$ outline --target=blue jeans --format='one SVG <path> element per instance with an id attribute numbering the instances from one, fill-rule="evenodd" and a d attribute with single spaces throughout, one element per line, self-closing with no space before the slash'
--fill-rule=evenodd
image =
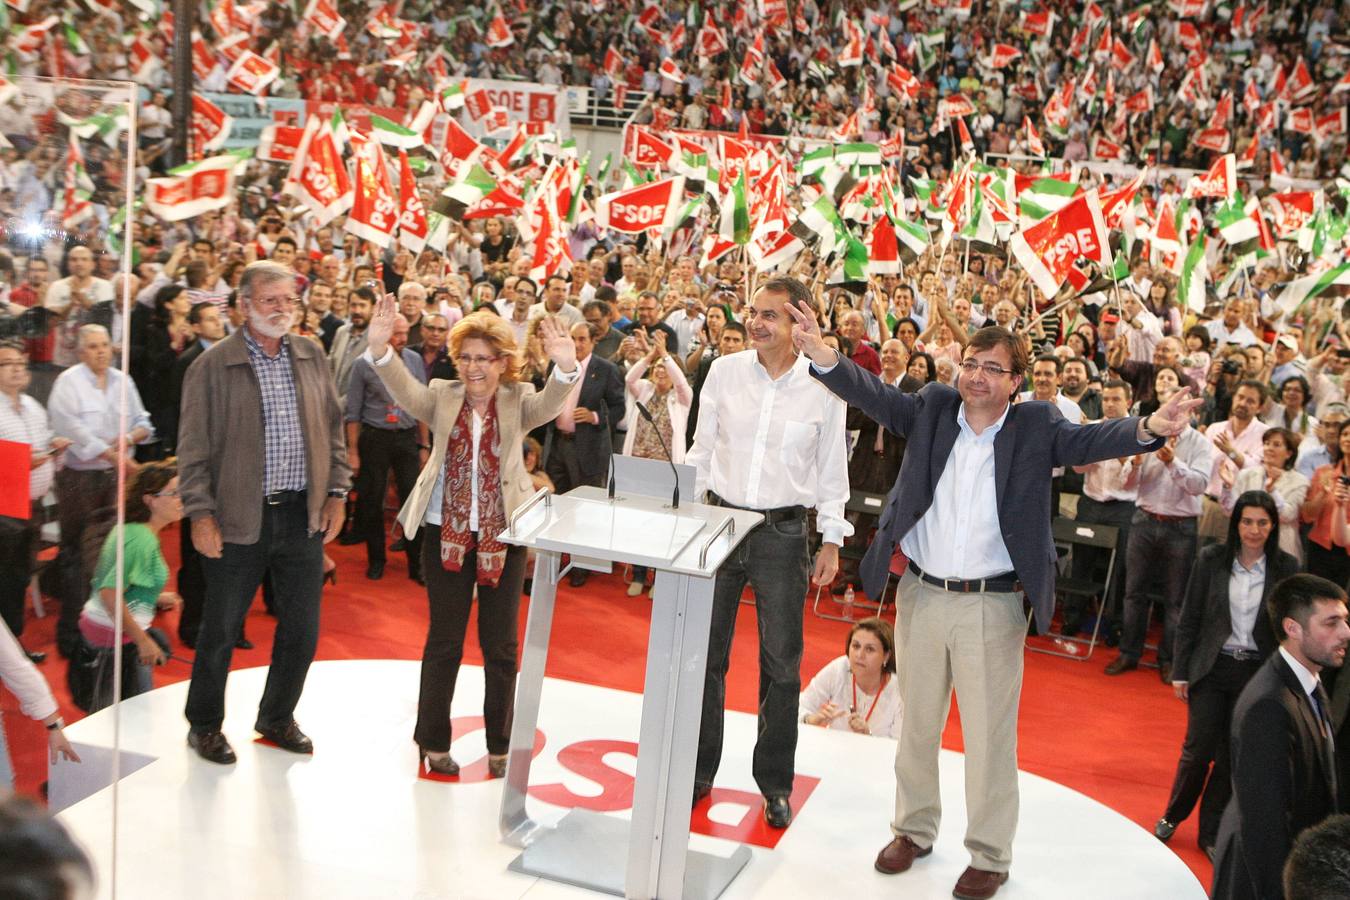
<path id="1" fill-rule="evenodd" d="M 226 682 L 235 642 L 265 572 L 270 571 L 274 583 L 277 624 L 269 670 L 256 724 L 265 728 L 282 729 L 291 722 L 317 645 L 323 564 L 323 532 L 309 533 L 305 496 L 301 494 L 294 499 L 276 506 L 264 505 L 259 541 L 249 545 L 225 543 L 220 559 L 202 558 L 206 587 L 206 596 L 185 712 L 193 732 L 218 731 L 223 723 Z"/>
<path id="2" fill-rule="evenodd" d="M 1160 521 L 1138 509 L 1131 523 L 1128 540 L 1123 632 L 1120 647 L 1121 656 L 1137 661 L 1141 655 L 1146 634 L 1150 596 L 1146 593 L 1154 576 L 1158 579 L 1165 606 L 1162 641 L 1158 644 L 1157 657 L 1159 664 L 1170 664 L 1175 632 L 1188 578 L 1195 558 L 1197 534 L 1196 519 L 1173 522 Z"/>
<path id="3" fill-rule="evenodd" d="M 803 634 L 803 607 L 811 569 L 805 515 L 775 524 L 765 523 L 754 529 L 720 567 L 715 586 L 694 784 L 711 787 L 719 766 L 723 742 L 726 673 L 741 595 L 747 580 L 755 591 L 760 652 L 759 713 L 758 737 L 753 754 L 753 776 L 764 796 L 789 796 L 794 781 Z"/>

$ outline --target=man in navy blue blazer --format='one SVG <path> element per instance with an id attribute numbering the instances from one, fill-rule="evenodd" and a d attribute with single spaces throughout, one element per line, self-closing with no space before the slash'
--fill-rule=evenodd
<path id="1" fill-rule="evenodd" d="M 898 592 L 897 658 L 905 718 L 896 758 L 897 790 L 893 840 L 879 854 L 875 868 L 890 875 L 908 870 L 916 858 L 929 855 L 940 821 L 938 757 L 953 686 L 959 699 L 966 755 L 967 847 L 973 860 L 955 885 L 954 896 L 976 900 L 992 897 L 1008 877 L 1018 808 L 1016 730 L 1026 624 L 1021 594 L 1028 595 L 1042 631 L 1048 627 L 1054 608 L 1055 550 L 1051 534 L 1050 481 L 1052 469 L 1159 449 L 1165 436 L 1181 431 L 1200 402 L 1182 390 L 1148 419 L 1125 418 L 1084 426 L 1071 425 L 1053 404 L 1035 401 L 1012 404 L 1029 364 L 1023 338 L 995 325 L 977 331 L 966 346 L 956 389 L 935 382 L 910 395 L 888 386 L 824 345 L 815 319 L 793 310 L 795 345 L 813 361 L 812 372 L 831 391 L 907 441 L 905 459 L 861 569 L 867 594 L 880 597 L 897 546 L 909 562 Z"/>

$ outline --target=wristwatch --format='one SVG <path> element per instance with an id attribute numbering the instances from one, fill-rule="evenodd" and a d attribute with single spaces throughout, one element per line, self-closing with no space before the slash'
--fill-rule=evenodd
<path id="1" fill-rule="evenodd" d="M 1140 429 L 1145 437 L 1150 441 L 1158 439 L 1159 435 L 1149 428 L 1147 424 L 1149 416 L 1145 416 L 1140 421 Z"/>
<path id="2" fill-rule="evenodd" d="M 341 490 L 329 490 L 326 495 L 330 498 L 345 498 L 348 492 Z"/>
<path id="3" fill-rule="evenodd" d="M 50 732 L 59 730 L 64 728 L 65 722 L 59 715 L 54 722 L 45 725 L 46 730 Z"/>

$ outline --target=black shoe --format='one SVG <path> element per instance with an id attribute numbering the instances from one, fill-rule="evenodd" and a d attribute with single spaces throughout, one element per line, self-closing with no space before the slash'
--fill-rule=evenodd
<path id="1" fill-rule="evenodd" d="M 1159 667 L 1159 676 L 1162 683 L 1170 686 L 1172 682 L 1172 667 L 1170 663 L 1161 663 Z"/>
<path id="2" fill-rule="evenodd" d="M 420 571 L 415 571 L 409 573 L 409 579 L 422 586 L 426 586 L 426 579 Z"/>
<path id="3" fill-rule="evenodd" d="M 1124 655 L 1120 655 L 1105 667 L 1104 671 L 1106 675 L 1118 675 L 1128 671 L 1136 670 L 1138 667 L 1138 661 Z"/>
<path id="4" fill-rule="evenodd" d="M 402 552 L 407 549 L 406 539 L 404 537 L 400 537 L 389 546 L 389 550 L 392 552 Z"/>
<path id="5" fill-rule="evenodd" d="M 488 773 L 491 778 L 502 778 L 506 777 L 508 756 L 504 754 L 499 756 L 493 755 L 489 755 L 488 760 Z"/>
<path id="6" fill-rule="evenodd" d="M 1080 620 L 1076 618 L 1067 619 L 1063 622 L 1060 631 L 1062 637 L 1069 638 L 1075 637 L 1081 629 L 1081 624 Z"/>
<path id="7" fill-rule="evenodd" d="M 1159 840 L 1165 843 L 1170 840 L 1178 826 L 1164 817 L 1158 820 L 1153 829 L 1153 835 Z"/>
<path id="8" fill-rule="evenodd" d="M 236 649 L 245 650 L 251 650 L 255 648 L 254 643 L 242 634 L 237 640 L 234 646 Z"/>
<path id="9" fill-rule="evenodd" d="M 337 543 L 342 546 L 351 546 L 363 543 L 365 542 L 365 538 L 354 531 L 340 535 L 337 539 Z"/>
<path id="10" fill-rule="evenodd" d="M 373 563 L 369 565 L 366 574 L 367 580 L 378 580 L 382 579 L 384 573 L 385 563 Z"/>
<path id="11" fill-rule="evenodd" d="M 777 829 L 784 829 L 791 823 L 793 813 L 787 796 L 777 796 L 775 797 L 766 797 L 764 804 L 764 817 L 767 824 L 771 827 Z"/>
<path id="12" fill-rule="evenodd" d="M 46 652 L 36 651 L 25 651 L 25 654 L 32 664 L 41 664 L 46 660 L 47 656 Z"/>
<path id="13" fill-rule="evenodd" d="M 221 765 L 235 764 L 237 758 L 228 741 L 221 731 L 215 730 L 202 732 L 190 731 L 187 740 L 188 745 L 204 760 Z"/>
<path id="14" fill-rule="evenodd" d="M 439 758 L 430 757 L 426 752 L 419 749 L 419 753 L 422 763 L 427 771 L 438 774 L 449 776 L 454 776 L 460 774 L 460 765 L 449 755 Z"/>
<path id="15" fill-rule="evenodd" d="M 268 741 L 289 752 L 300 754 L 313 754 L 313 745 L 311 741 L 299 728 L 293 718 L 286 726 L 280 729 L 265 728 L 255 724 L 255 731 Z"/>
<path id="16" fill-rule="evenodd" d="M 850 583 L 846 581 L 841 581 L 832 586 L 831 593 L 834 596 L 842 596 L 846 593 Z"/>
<path id="17" fill-rule="evenodd" d="M 186 648 L 195 650 L 196 646 L 197 638 L 196 636 L 187 637 L 180 633 L 179 636 L 179 642 Z"/>
<path id="18" fill-rule="evenodd" d="M 58 637 L 57 648 L 59 655 L 65 659 L 71 659 L 75 654 L 78 648 L 79 642 L 79 638 L 62 638 Z"/>
<path id="19" fill-rule="evenodd" d="M 568 576 L 568 582 L 571 587 L 578 588 L 585 585 L 589 576 L 589 572 L 581 569 L 573 569 Z"/>
<path id="20" fill-rule="evenodd" d="M 695 784 L 693 789 L 692 802 L 692 806 L 697 806 L 700 801 L 710 796 L 712 789 L 712 785 L 707 785 Z"/>

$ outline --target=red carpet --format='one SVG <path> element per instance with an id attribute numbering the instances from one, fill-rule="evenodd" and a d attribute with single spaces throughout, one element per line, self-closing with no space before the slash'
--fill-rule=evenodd
<path id="1" fill-rule="evenodd" d="M 1101 669 L 1115 654 L 1103 647 L 1086 663 L 1028 652 L 1020 722 L 1020 767 L 1091 796 L 1150 830 L 1164 808 L 1185 727 L 1185 709 L 1148 669 L 1109 679 Z M 332 545 L 328 550 L 339 563 L 339 584 L 326 587 L 319 659 L 419 658 L 426 625 L 426 600 L 421 588 L 406 579 L 403 555 L 391 554 L 386 576 L 381 582 L 366 581 L 364 548 Z M 547 672 L 552 677 L 641 692 L 650 604 L 646 597 L 627 599 L 619 577 L 594 576 L 582 590 L 561 587 L 554 617 L 554 635 Z M 0 692 L 7 734 L 21 792 L 35 795 L 45 776 L 45 735 L 40 725 L 20 715 L 12 694 Z M 735 710 L 754 712 L 757 694 L 757 650 L 753 607 L 742 605 L 728 683 L 728 705 Z M 23 641 L 28 648 L 48 651 L 50 659 L 40 667 L 56 694 L 68 722 L 82 715 L 70 702 L 64 684 L 65 662 L 55 654 L 53 614 L 42 620 L 29 620 Z M 842 651 L 848 625 L 815 617 L 807 607 L 803 681 Z M 258 602 L 245 628 L 256 649 L 234 653 L 237 668 L 268 664 L 273 624 Z M 1196 846 L 1196 818 L 1194 814 L 1177 832 L 1170 844 L 1206 886 L 1211 880 L 1210 864 Z M 191 667 L 172 661 L 156 674 L 157 685 L 188 678 Z M 961 735 L 955 707 L 945 737 L 945 746 L 960 751 Z M 466 662 L 481 663 L 474 633 L 466 643 Z M 871 824 L 879 848 L 888 836 L 886 822 Z M 876 773 L 878 785 L 890 792 L 894 776 L 889 771 Z M 179 541 L 167 532 L 163 542 L 173 562 Z M 167 615 L 159 623 L 175 634 L 176 623 Z"/>

